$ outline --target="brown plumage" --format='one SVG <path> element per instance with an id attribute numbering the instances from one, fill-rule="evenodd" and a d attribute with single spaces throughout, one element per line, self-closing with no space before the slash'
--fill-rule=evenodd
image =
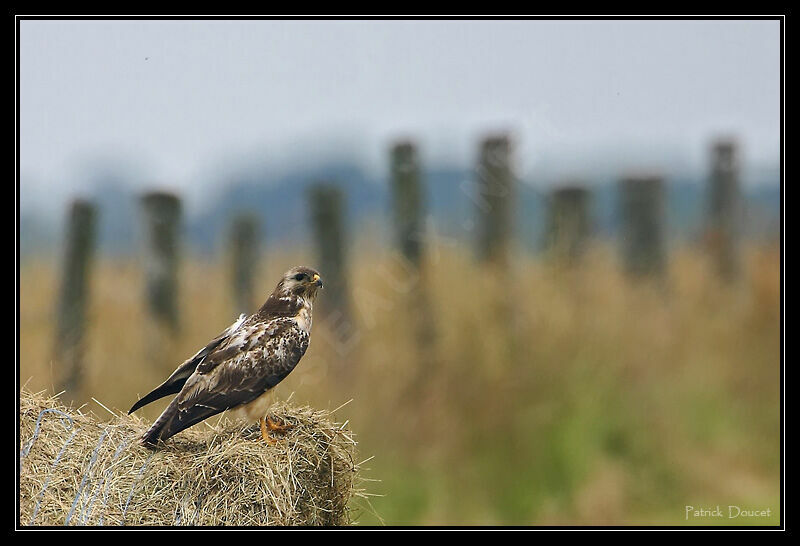
<path id="1" fill-rule="evenodd" d="M 153 401 L 174 393 L 178 394 L 142 438 L 141 442 L 146 445 L 152 445 L 210 417 L 230 409 L 251 420 L 259 418 L 264 429 L 265 395 L 294 369 L 308 347 L 312 320 L 312 304 L 322 283 L 318 272 L 306 267 L 294 267 L 286 273 L 262 307 L 250 317 L 240 316 L 238 320 L 194 355 L 179 366 L 165 382 L 134 404 L 129 413 Z"/>

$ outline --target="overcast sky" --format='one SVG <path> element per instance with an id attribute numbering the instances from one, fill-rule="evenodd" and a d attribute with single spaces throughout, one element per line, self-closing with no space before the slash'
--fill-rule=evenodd
<path id="1" fill-rule="evenodd" d="M 526 176 L 560 161 L 567 172 L 569 157 L 592 157 L 612 149 L 630 150 L 630 162 L 639 164 L 660 150 L 702 165 L 710 137 L 723 132 L 740 136 L 748 162 L 778 162 L 779 152 L 779 22 L 649 21 L 395 22 L 153 21 L 21 21 L 20 39 L 20 163 L 23 205 L 45 198 L 53 203 L 85 188 L 88 167 L 99 160 L 130 162 L 148 180 L 201 194 L 215 180 L 211 174 L 220 164 L 241 157 L 280 162 L 288 157 L 321 154 L 338 143 L 379 169 L 389 140 L 401 135 L 418 135 L 427 160 L 473 161 L 477 136 L 486 129 L 511 128 L 517 134 L 519 171 Z"/>

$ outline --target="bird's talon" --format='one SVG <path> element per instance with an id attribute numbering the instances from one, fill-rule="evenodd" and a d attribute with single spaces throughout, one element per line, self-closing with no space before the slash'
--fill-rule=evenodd
<path id="1" fill-rule="evenodd" d="M 268 430 L 266 426 L 265 420 L 263 417 L 259 419 L 259 423 L 261 434 L 262 440 L 268 443 L 273 443 L 272 439 L 269 435 Z"/>
<path id="2" fill-rule="evenodd" d="M 259 418 L 259 422 L 262 440 L 271 445 L 275 445 L 278 441 L 278 439 L 273 437 L 270 433 L 272 432 L 276 432 L 280 434 L 284 434 L 293 428 L 296 425 L 285 423 L 287 424 L 280 424 L 272 419 L 270 416 Z"/>
<path id="3" fill-rule="evenodd" d="M 273 432 L 277 432 L 283 434 L 294 428 L 295 425 L 290 423 L 280 423 L 274 420 L 273 420 L 271 416 L 267 416 L 265 420 L 266 428 Z"/>

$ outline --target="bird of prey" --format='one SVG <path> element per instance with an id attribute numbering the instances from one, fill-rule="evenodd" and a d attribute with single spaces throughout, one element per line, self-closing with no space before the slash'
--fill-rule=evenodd
<path id="1" fill-rule="evenodd" d="M 146 446 L 153 446 L 183 430 L 223 411 L 232 410 L 235 417 L 259 422 L 263 439 L 270 443 L 269 430 L 283 430 L 287 428 L 276 423 L 265 415 L 269 402 L 268 392 L 287 376 L 296 366 L 308 347 L 312 322 L 312 303 L 323 284 L 318 272 L 308 267 L 295 267 L 286 272 L 263 306 L 251 316 L 241 315 L 238 320 L 177 368 L 165 382 L 134 404 L 128 413 L 154 401 L 174 393 L 178 394 L 139 441 Z"/>

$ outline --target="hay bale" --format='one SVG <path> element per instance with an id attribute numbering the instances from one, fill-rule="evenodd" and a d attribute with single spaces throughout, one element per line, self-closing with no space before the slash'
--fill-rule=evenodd
<path id="1" fill-rule="evenodd" d="M 273 446 L 262 442 L 257 426 L 244 427 L 224 419 L 212 426 L 198 425 L 177 435 L 155 452 L 138 445 L 137 440 L 149 424 L 134 416 L 121 415 L 109 422 L 100 422 L 96 416 L 62 406 L 57 399 L 22 391 L 20 399 L 20 525 L 285 525 L 338 525 L 350 523 L 348 503 L 355 490 L 357 471 L 352 433 L 332 420 L 331 413 L 280 403 L 272 407 L 271 413 L 296 426 Z"/>

